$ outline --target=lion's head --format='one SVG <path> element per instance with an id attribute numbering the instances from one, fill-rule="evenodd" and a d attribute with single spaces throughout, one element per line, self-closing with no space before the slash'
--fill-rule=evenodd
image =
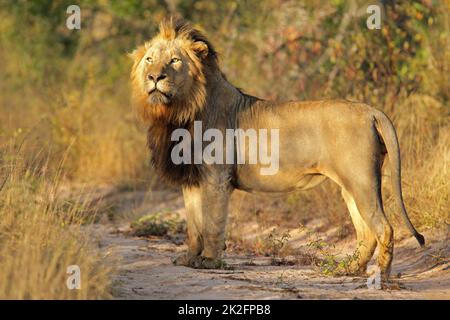
<path id="1" fill-rule="evenodd" d="M 212 46 L 200 32 L 181 19 L 172 17 L 160 23 L 158 35 L 135 50 L 130 55 L 134 61 L 131 75 L 134 104 L 141 118 L 146 122 L 150 122 L 156 119 L 168 121 L 177 124 L 185 123 L 193 119 L 196 113 L 202 110 L 206 104 L 207 86 L 207 74 L 215 67 L 217 62 L 216 53 Z"/>

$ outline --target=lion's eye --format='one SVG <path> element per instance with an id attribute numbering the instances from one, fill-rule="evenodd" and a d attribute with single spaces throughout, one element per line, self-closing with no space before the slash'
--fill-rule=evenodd
<path id="1" fill-rule="evenodd" d="M 182 61 L 180 59 L 175 57 L 176 58 L 172 58 L 170 63 L 172 64 Z"/>
<path id="2" fill-rule="evenodd" d="M 151 57 L 147 57 L 146 60 L 147 63 L 153 63 L 153 59 Z"/>

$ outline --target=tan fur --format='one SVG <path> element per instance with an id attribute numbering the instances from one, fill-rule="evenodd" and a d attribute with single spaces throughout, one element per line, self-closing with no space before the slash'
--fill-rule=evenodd
<path id="1" fill-rule="evenodd" d="M 402 215 L 414 236 L 423 244 L 423 238 L 414 228 L 408 219 L 401 195 L 399 146 L 392 123 L 382 112 L 363 104 L 346 101 L 312 101 L 279 103 L 262 100 L 243 93 L 228 82 L 219 69 L 215 51 L 204 35 L 179 19 L 169 19 L 162 24 L 158 35 L 132 54 L 134 61 L 132 72 L 133 97 L 139 113 L 149 126 L 149 145 L 152 153 L 153 163 L 158 173 L 169 181 L 182 186 L 187 212 L 189 252 L 175 259 L 174 263 L 199 268 L 215 268 L 223 266 L 220 260 L 223 249 L 229 197 L 234 188 L 254 192 L 278 193 L 311 188 L 329 178 L 341 186 L 357 232 L 358 243 L 361 247 L 359 260 L 354 267 L 354 272 L 363 272 L 371 258 L 377 244 L 379 248 L 378 264 L 385 278 L 389 275 L 393 251 L 393 231 L 383 211 L 381 195 L 381 169 L 386 152 L 389 156 L 395 198 L 400 206 Z M 173 165 L 169 153 L 174 144 L 170 140 L 170 133 L 177 128 L 184 128 L 191 131 L 194 120 L 202 121 L 203 129 L 216 128 L 223 132 L 227 129 L 279 129 L 280 141 L 279 157 L 280 161 L 279 171 L 275 175 L 265 176 L 260 174 L 261 164 L 229 164 Z M 173 63 L 173 55 L 180 56 L 182 61 Z M 163 93 L 153 91 L 155 87 L 161 89 Z M 151 63 L 144 62 L 151 55 Z"/>

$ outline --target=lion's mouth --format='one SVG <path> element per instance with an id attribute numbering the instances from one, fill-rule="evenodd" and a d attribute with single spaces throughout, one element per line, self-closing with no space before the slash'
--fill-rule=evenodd
<path id="1" fill-rule="evenodd" d="M 159 90 L 155 88 L 148 92 L 148 98 L 150 103 L 155 104 L 162 104 L 166 105 L 169 104 L 172 98 L 172 95 L 169 93 L 164 92 Z"/>
<path id="2" fill-rule="evenodd" d="M 149 97 L 150 96 L 154 94 L 160 94 L 167 98 L 168 99 L 169 99 L 173 96 L 169 93 L 164 92 L 160 90 L 159 91 L 156 87 L 154 88 L 148 92 Z"/>

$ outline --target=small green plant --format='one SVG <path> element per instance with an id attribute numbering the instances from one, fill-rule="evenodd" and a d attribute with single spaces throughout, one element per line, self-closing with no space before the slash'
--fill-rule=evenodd
<path id="1" fill-rule="evenodd" d="M 321 258 L 316 260 L 314 264 L 323 274 L 328 275 L 333 275 L 338 267 L 339 263 L 332 251 L 335 246 L 328 243 L 322 239 L 318 238 L 319 239 L 314 239 L 308 242 L 307 246 L 309 250 L 319 255 Z"/>
<path id="2" fill-rule="evenodd" d="M 170 234 L 184 233 L 186 229 L 186 225 L 184 220 L 180 219 L 179 214 L 170 212 L 156 212 L 142 217 L 131 223 L 131 229 L 133 235 L 141 237 L 150 236 L 164 236 Z"/>
<path id="3" fill-rule="evenodd" d="M 289 248 L 288 248 L 287 244 L 291 236 L 289 232 L 290 231 L 286 231 L 280 234 L 279 234 L 274 227 L 268 236 L 264 238 L 262 242 L 263 244 L 263 250 L 266 256 L 273 256 L 277 257 L 282 255 L 287 252 Z"/>
<path id="4" fill-rule="evenodd" d="M 352 254 L 348 254 L 343 258 L 338 257 L 335 252 L 335 246 L 325 241 L 321 238 L 317 237 L 313 231 L 309 230 L 303 226 L 299 227 L 306 231 L 310 241 L 306 245 L 306 255 L 313 258 L 309 261 L 323 274 L 333 276 L 343 275 L 351 273 L 351 266 L 359 259 L 359 246 Z"/>

